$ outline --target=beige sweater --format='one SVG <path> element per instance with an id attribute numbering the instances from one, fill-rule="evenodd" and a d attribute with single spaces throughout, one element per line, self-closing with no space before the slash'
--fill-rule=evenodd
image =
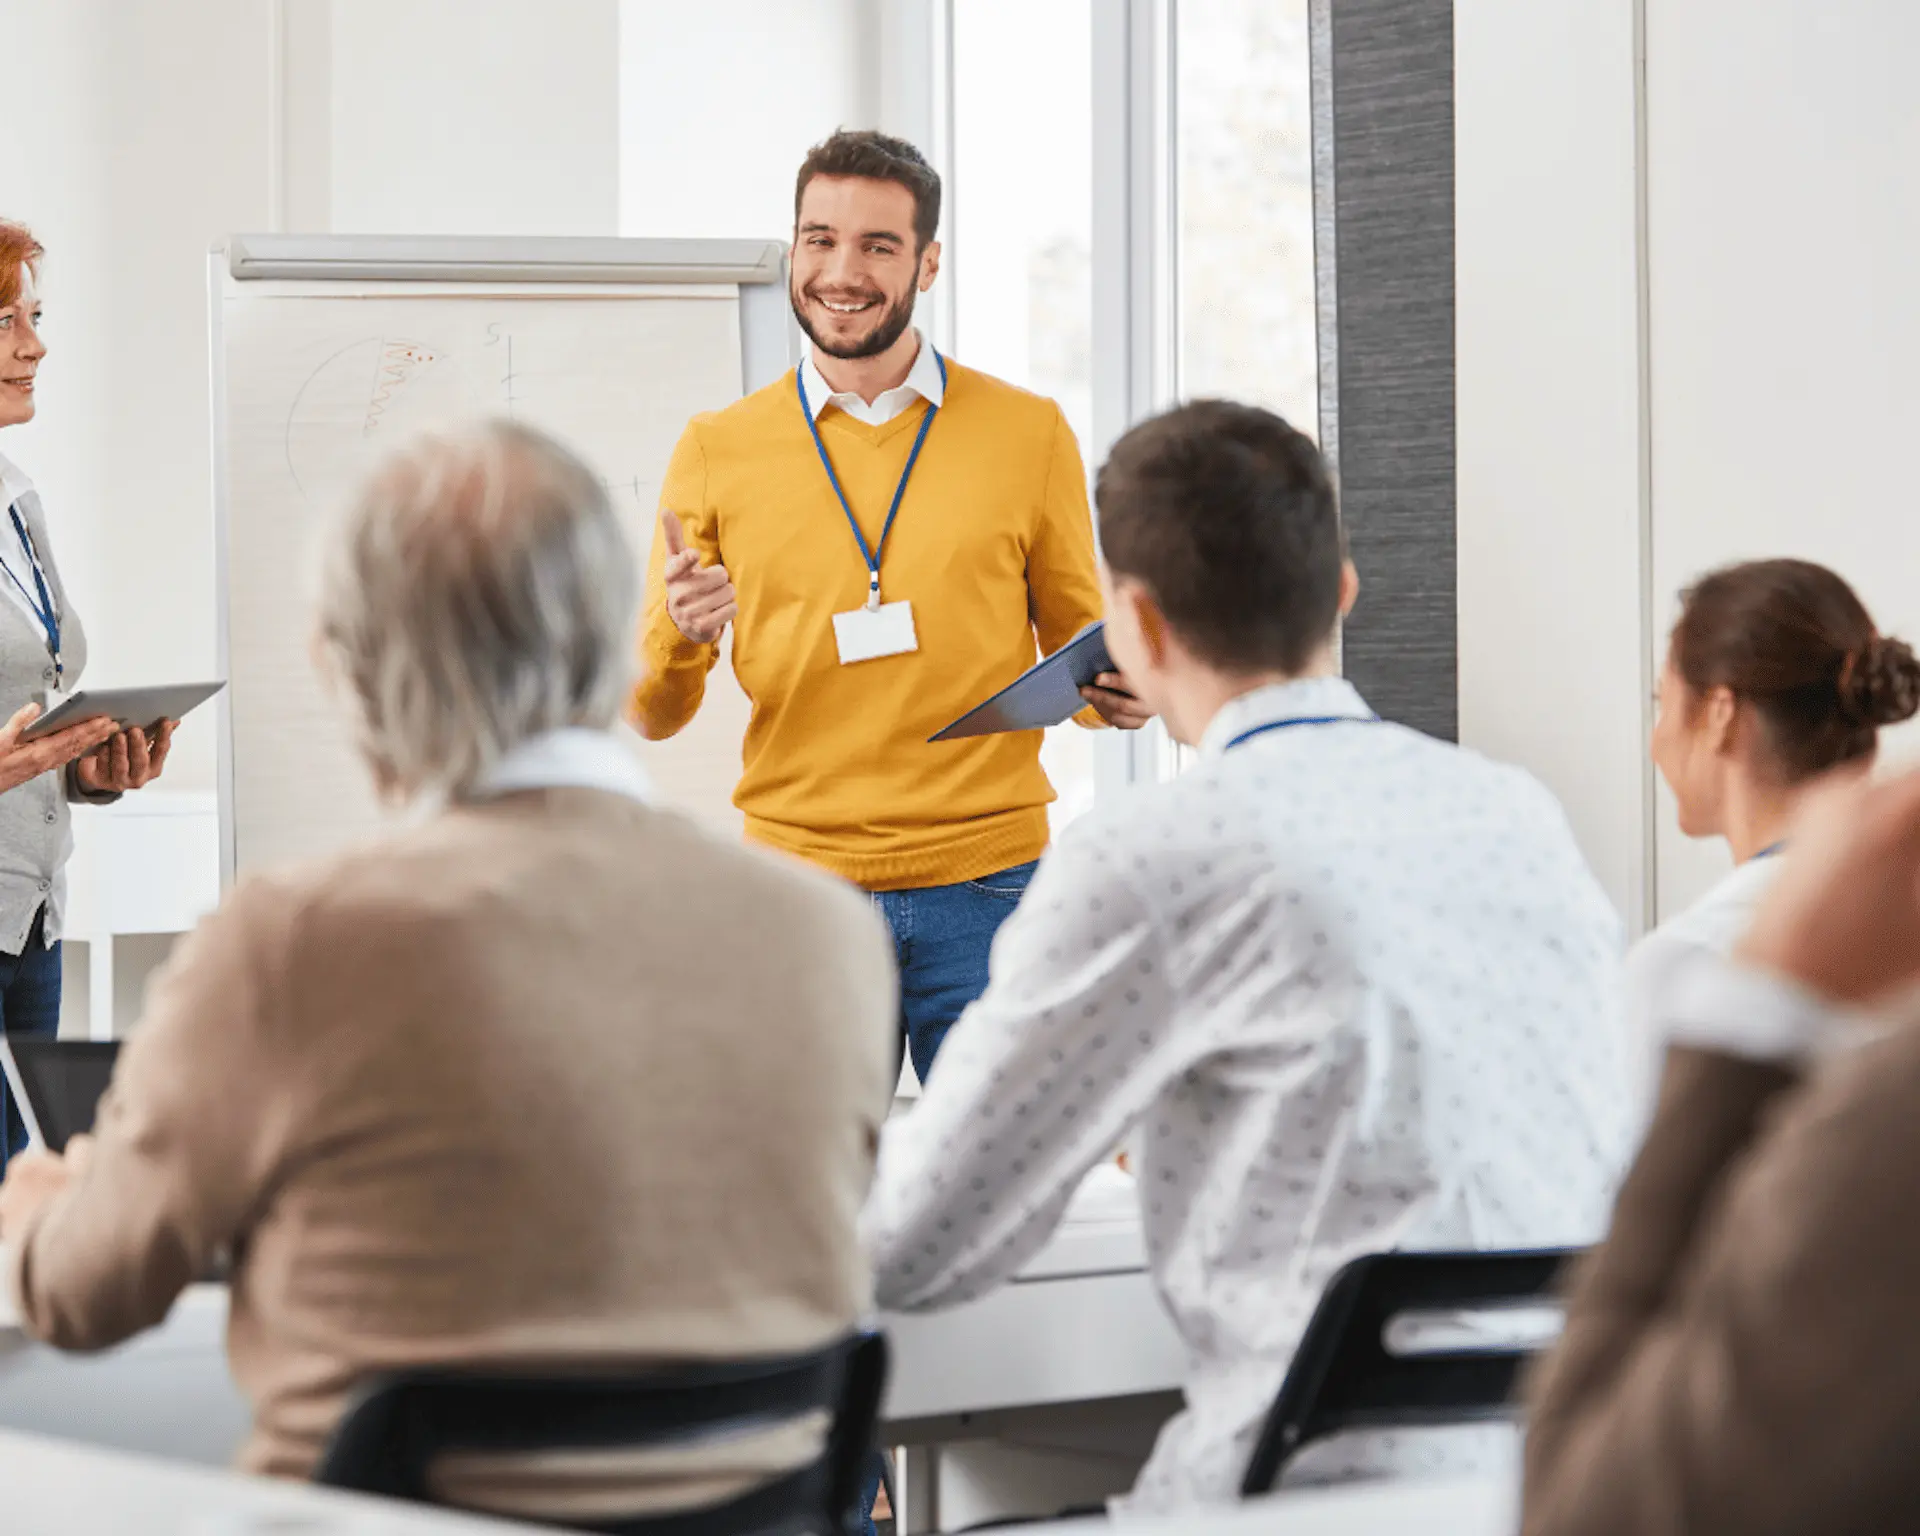
<path id="1" fill-rule="evenodd" d="M 680 817 L 598 789 L 547 789 L 453 811 L 326 865 L 249 881 L 187 941 L 156 983 L 100 1113 L 97 1153 L 87 1174 L 13 1244 L 11 1283 L 29 1330 L 59 1347 L 96 1350 L 153 1325 L 224 1250 L 233 1254 L 230 1366 L 257 1413 L 246 1466 L 291 1477 L 310 1474 L 351 1388 L 368 1373 L 425 1363 L 648 1362 L 800 1351 L 842 1333 L 871 1305 L 855 1229 L 891 1087 L 895 998 L 890 950 L 865 899 L 799 864 L 717 840 Z M 604 1467 L 575 1469 L 608 1500 L 622 1502 Z"/>
<path id="2" fill-rule="evenodd" d="M 1660 1100 L 1645 1146 L 1619 1197 L 1611 1235 L 1584 1265 L 1572 1289 L 1565 1336 L 1533 1381 L 1523 1522 L 1527 1536 L 1789 1536 L 1910 1531 L 1920 1519 L 1920 1461 L 1913 1448 L 1920 1405 L 1920 1338 L 1913 1324 L 1920 1277 L 1920 1030 L 1906 1027 L 1807 1074 L 1678 1045 L 1669 1051 Z"/>

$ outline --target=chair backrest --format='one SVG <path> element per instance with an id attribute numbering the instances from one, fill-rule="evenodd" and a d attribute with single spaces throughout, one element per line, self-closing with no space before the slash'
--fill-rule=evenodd
<path id="1" fill-rule="evenodd" d="M 1311 1319 L 1259 1438 L 1242 1484 L 1243 1497 L 1269 1492 L 1288 1461 L 1310 1442 L 1347 1430 L 1471 1423 L 1511 1417 L 1515 1380 L 1521 1366 L 1540 1350 L 1538 1343 L 1493 1341 L 1448 1348 L 1397 1350 L 1389 1337 L 1389 1324 L 1410 1314 L 1485 1313 L 1553 1300 L 1557 1275 L 1578 1250 L 1556 1249 L 1510 1252 L 1377 1254 L 1350 1261 L 1334 1276 Z"/>
<path id="2" fill-rule="evenodd" d="M 861 1494 L 887 1372 L 887 1343 L 878 1333 L 861 1332 L 804 1356 L 694 1365 L 640 1375 L 584 1370 L 559 1375 L 443 1370 L 410 1371 L 372 1379 L 353 1398 L 314 1477 L 320 1484 L 417 1502 L 434 1502 L 427 1476 L 435 1460 L 451 1453 L 517 1453 L 698 1445 L 827 1412 L 831 1422 L 819 1457 L 719 1505 L 578 1527 L 633 1536 L 855 1536 L 864 1523 Z"/>

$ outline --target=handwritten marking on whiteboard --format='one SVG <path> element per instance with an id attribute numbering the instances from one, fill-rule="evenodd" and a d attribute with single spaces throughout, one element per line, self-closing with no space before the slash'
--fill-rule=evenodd
<path id="1" fill-rule="evenodd" d="M 513 335 L 509 332 L 503 332 L 503 322 L 491 322 L 486 325 L 487 339 L 486 345 L 490 347 L 504 344 L 505 358 L 505 370 L 500 380 L 503 389 L 505 409 L 509 419 L 517 419 L 517 399 L 515 391 L 516 376 L 513 361 Z"/>
<path id="2" fill-rule="evenodd" d="M 636 476 L 627 481 L 615 482 L 602 478 L 600 483 L 611 499 L 621 493 L 631 494 L 636 506 L 645 512 L 646 508 L 640 477 Z"/>
<path id="3" fill-rule="evenodd" d="M 421 343 L 402 339 L 383 339 L 378 352 L 374 380 L 362 436 L 373 436 L 396 394 L 423 369 L 441 360 L 441 354 Z"/>

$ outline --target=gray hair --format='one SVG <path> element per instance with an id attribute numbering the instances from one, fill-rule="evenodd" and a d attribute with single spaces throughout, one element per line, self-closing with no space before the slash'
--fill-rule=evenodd
<path id="1" fill-rule="evenodd" d="M 434 793 L 456 798 L 470 792 L 500 758 L 520 742 L 563 727 L 611 727 L 629 684 L 638 587 L 635 556 L 600 480 L 575 454 L 545 433 L 495 419 L 458 431 L 424 435 L 383 461 L 335 528 L 321 566 L 318 638 L 324 661 L 353 696 L 360 745 L 383 792 L 409 798 Z"/>

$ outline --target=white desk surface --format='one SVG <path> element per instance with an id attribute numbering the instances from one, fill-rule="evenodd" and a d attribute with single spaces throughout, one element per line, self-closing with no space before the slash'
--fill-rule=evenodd
<path id="1" fill-rule="evenodd" d="M 118 1536 L 135 1531 L 150 1536 L 262 1536 L 298 1532 L 305 1536 L 476 1536 L 534 1530 L 530 1526 L 458 1516 L 286 1482 L 275 1482 L 31 1436 L 0 1431 L 0 1526 L 11 1536 Z"/>
<path id="2" fill-rule="evenodd" d="M 884 1315 L 893 1361 L 883 1413 L 889 1425 L 966 1414 L 1167 1392 L 1179 1388 L 1187 1367 L 1186 1352 L 1146 1273 L 1144 1243 L 1132 1179 L 1115 1166 L 1097 1168 L 1078 1193 L 1061 1228 L 1013 1282 L 967 1305 L 941 1312 Z"/>
<path id="3" fill-rule="evenodd" d="M 1112 1524 L 1046 1525 L 1026 1529 L 1043 1532 L 1118 1532 L 1128 1536 L 1510 1536 L 1518 1529 L 1518 1493 L 1510 1480 L 1501 1476 L 1426 1482 L 1412 1481 L 1322 1490 L 1280 1493 L 1235 1507 Z"/>
<path id="4" fill-rule="evenodd" d="M 134 1530 L 148 1536 L 258 1536 L 297 1531 L 307 1536 L 456 1536 L 536 1528 L 474 1519 L 287 1483 L 274 1482 L 0 1431 L 0 1487 L 8 1536 L 121 1536 Z M 1503 1479 L 1424 1483 L 1277 1495 L 1239 1508 L 1127 1524 L 1142 1536 L 1444 1536 L 1508 1536 L 1515 1524 L 1515 1494 Z M 1035 1535 L 1103 1530 L 1096 1524 L 1030 1526 Z"/>
<path id="5" fill-rule="evenodd" d="M 884 1417 L 899 1422 L 1174 1390 L 1184 1377 L 1185 1352 L 1145 1273 L 1143 1242 L 1130 1179 L 1111 1168 L 1090 1179 L 1055 1237 L 1014 1282 L 967 1306 L 936 1313 L 882 1317 L 894 1353 Z M 177 1345 L 215 1346 L 224 1323 L 224 1287 L 194 1287 L 158 1331 Z M 4 1287 L 0 1284 L 0 1359 L 26 1346 Z"/>

